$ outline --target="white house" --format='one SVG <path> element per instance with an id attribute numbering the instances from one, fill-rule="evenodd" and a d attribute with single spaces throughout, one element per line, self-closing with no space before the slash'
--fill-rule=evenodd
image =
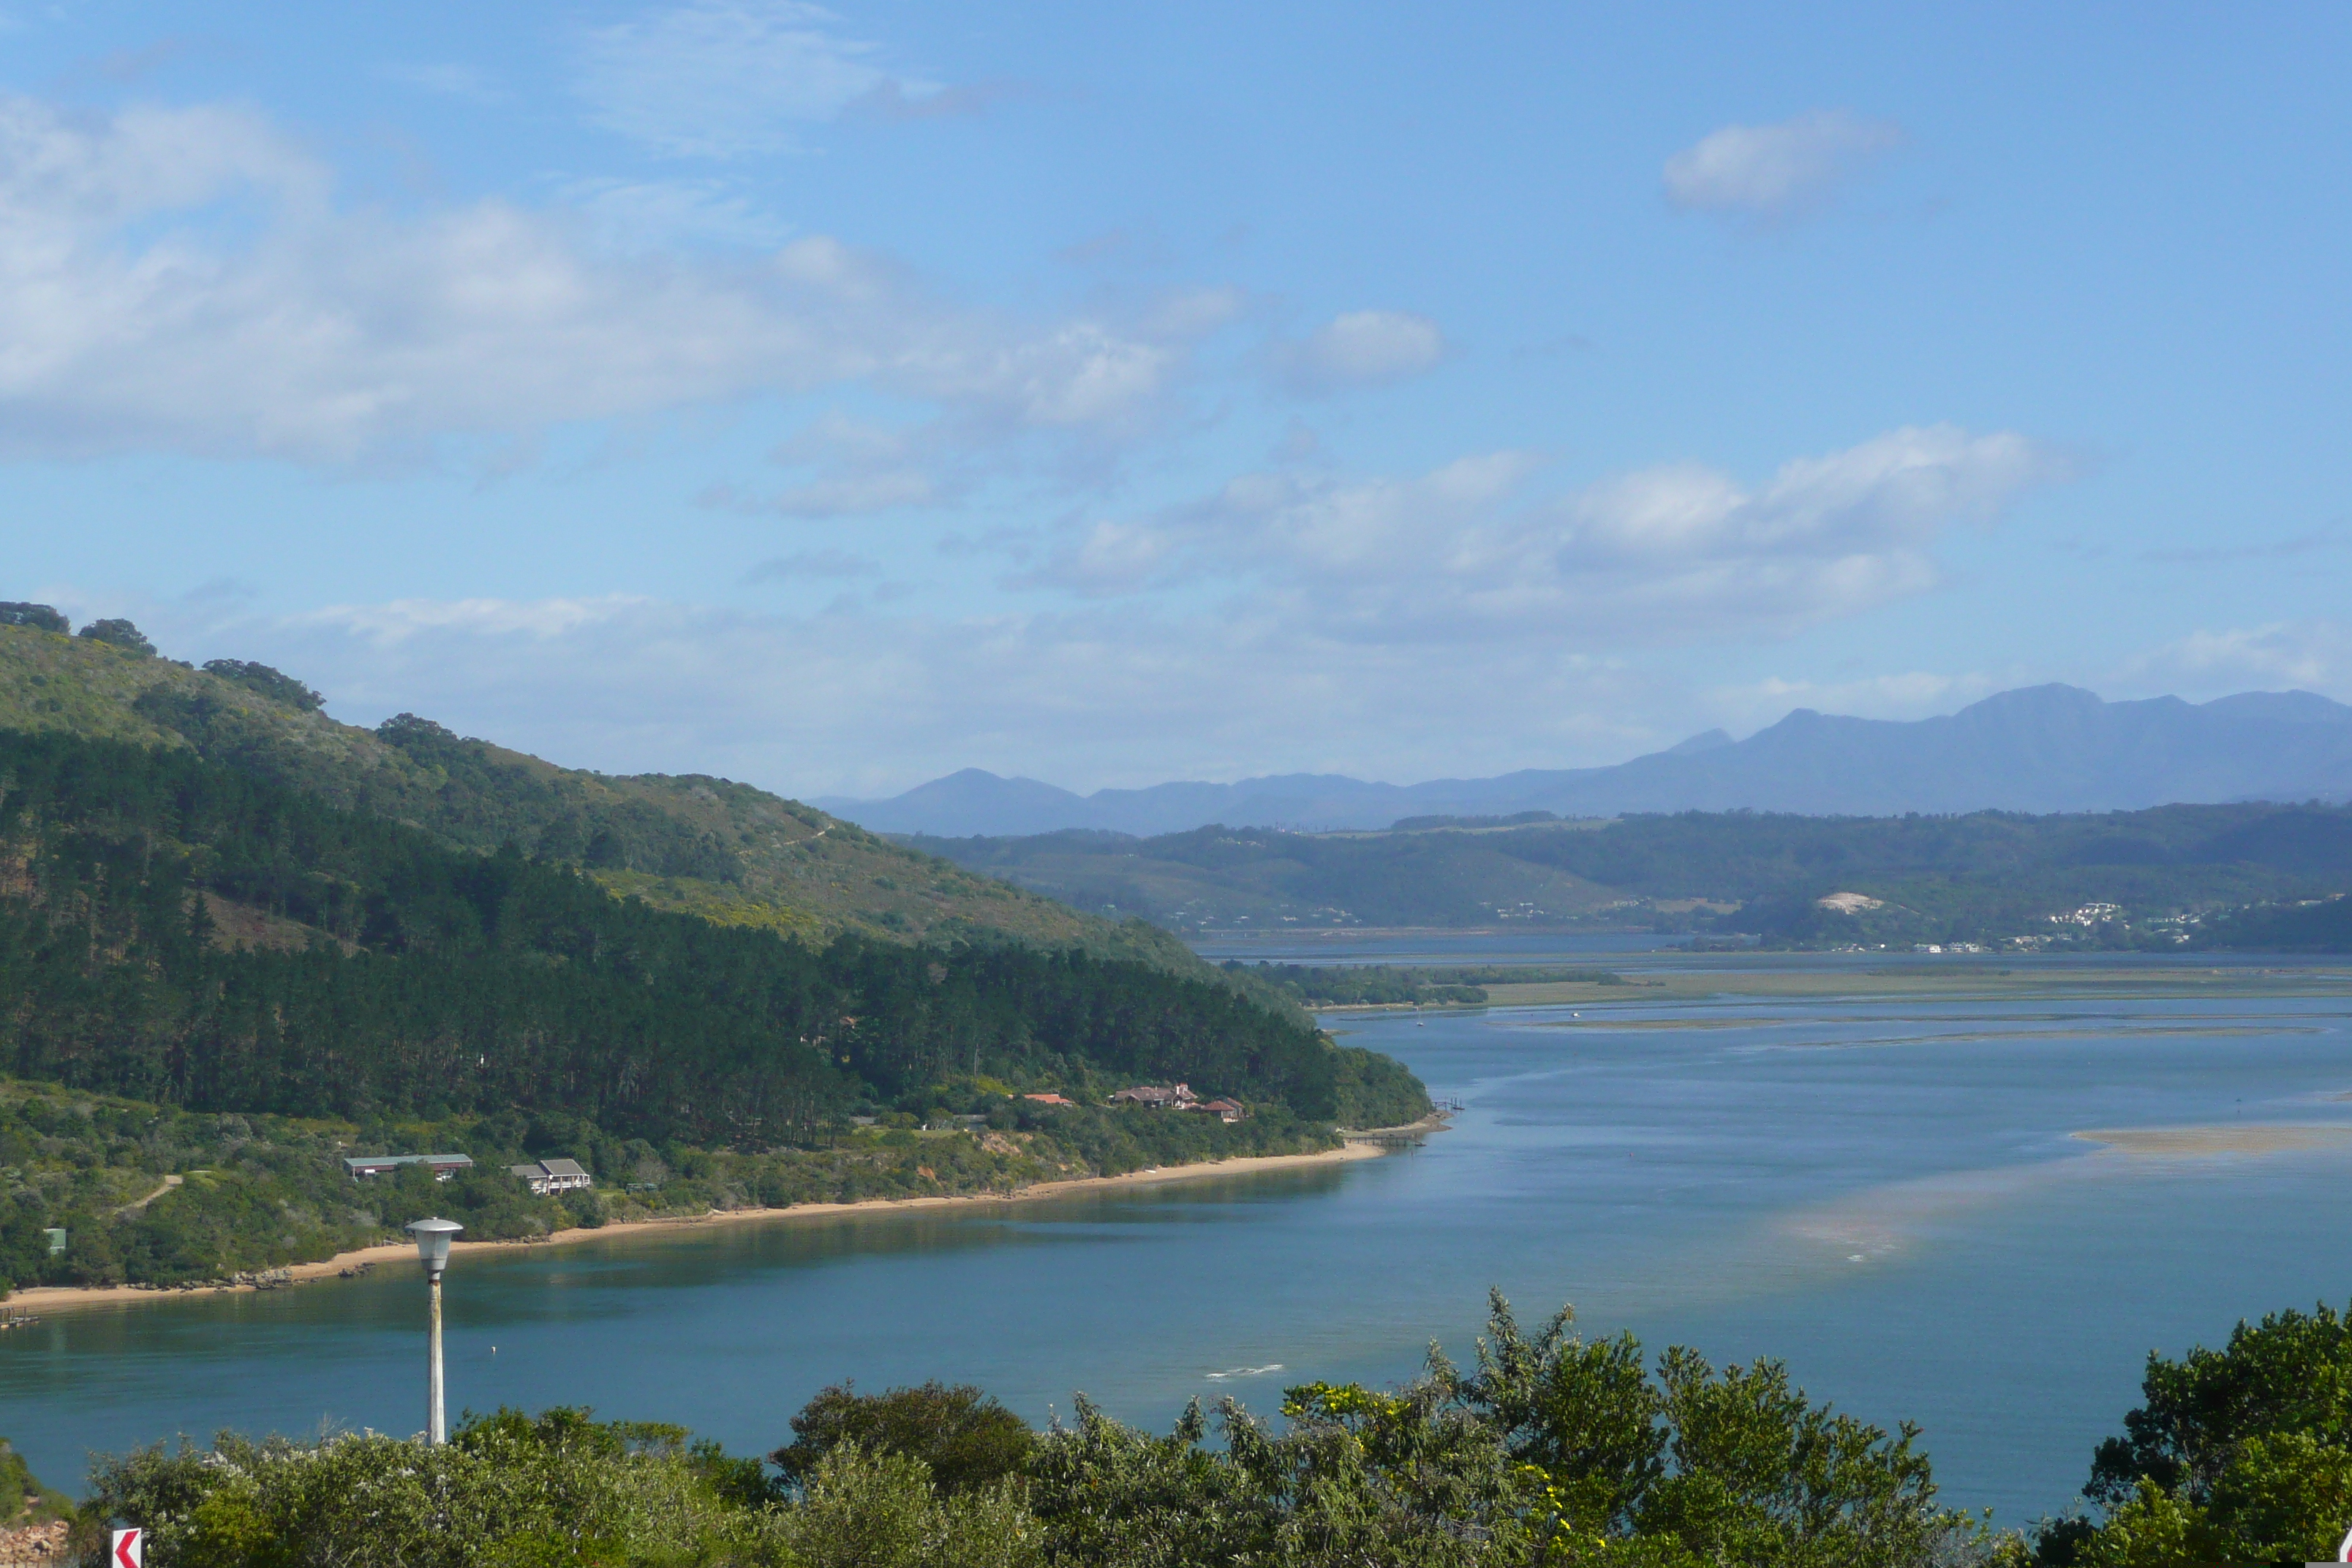
<path id="1" fill-rule="evenodd" d="M 537 1163 L 513 1165 L 509 1167 L 510 1173 L 525 1181 L 534 1195 L 548 1195 L 575 1190 L 585 1190 L 593 1187 L 593 1178 L 576 1161 L 558 1158 Z"/>

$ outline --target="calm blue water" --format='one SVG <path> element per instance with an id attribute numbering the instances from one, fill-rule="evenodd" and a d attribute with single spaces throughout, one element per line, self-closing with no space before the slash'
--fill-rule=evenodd
<path id="1" fill-rule="evenodd" d="M 2064 1506 L 2084 1478 L 2091 1447 L 2132 1403 L 2146 1351 L 2220 1340 L 2240 1316 L 2352 1294 L 2352 1148 L 2155 1161 L 2105 1152 L 2066 1134 L 2084 1127 L 2352 1121 L 2352 1049 L 2342 1000 L 2217 1000 L 2040 1005 L 1870 1001 L 1457 1014 L 1349 1020 L 1353 1040 L 1395 1053 L 1468 1111 L 1422 1152 L 1350 1165 L 997 1208 L 740 1226 L 457 1261 L 449 1289 L 452 1406 L 589 1403 L 608 1415 L 679 1420 L 740 1450 L 775 1447 L 793 1411 L 822 1384 L 850 1376 L 867 1388 L 933 1375 L 981 1383 L 1038 1419 L 1082 1389 L 1121 1416 L 1162 1424 L 1191 1396 L 1231 1393 L 1269 1410 L 1286 1380 L 1408 1376 L 1433 1337 L 1465 1354 L 1494 1283 L 1531 1319 L 1572 1300 L 1587 1331 L 1691 1343 L 1717 1359 L 1780 1355 L 1810 1391 L 1875 1421 L 1918 1420 L 1950 1500 L 2017 1521 Z M 70 1313 L 0 1339 L 0 1425 L 45 1476 L 73 1485 L 89 1451 L 226 1426 L 308 1434 L 326 1422 L 408 1432 L 422 1426 L 422 1285 L 405 1268 L 290 1291 Z"/>

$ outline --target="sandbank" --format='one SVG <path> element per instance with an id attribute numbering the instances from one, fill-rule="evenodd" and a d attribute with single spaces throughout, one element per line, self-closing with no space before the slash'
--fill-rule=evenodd
<path id="1" fill-rule="evenodd" d="M 568 1229 L 529 1240 L 457 1241 L 453 1251 L 466 1253 L 571 1245 L 623 1236 L 762 1221 L 799 1221 L 880 1213 L 1013 1204 L 1100 1189 L 1148 1185 L 1379 1158 L 1390 1146 L 1370 1141 L 1350 1141 L 1333 1150 L 1300 1154 L 1250 1156 L 1147 1169 L 1119 1175 L 1076 1178 L 1036 1184 L 1008 1192 L 797 1205 L 786 1207 L 714 1210 L 697 1215 L 614 1222 L 599 1227 Z M 0 1312 L 33 1316 L 98 1306 L 140 1304 L 226 1293 L 250 1293 L 283 1286 L 231 1285 L 193 1287 L 37 1287 L 19 1289 L 0 1301 Z M 382 1244 L 342 1253 L 325 1260 L 288 1265 L 268 1271 L 288 1284 L 336 1277 L 364 1265 L 415 1263 L 415 1246 L 403 1242 Z M 1352 1138 L 1440 1131 L 1445 1126 L 1443 1114 L 1403 1128 L 1370 1130 Z"/>
<path id="2" fill-rule="evenodd" d="M 2336 1124 L 2242 1125 L 2216 1124 L 2077 1131 L 2069 1136 L 2107 1146 L 2128 1154 L 2167 1157 L 2275 1153 L 2340 1146 L 2352 1141 L 2352 1125 Z"/>

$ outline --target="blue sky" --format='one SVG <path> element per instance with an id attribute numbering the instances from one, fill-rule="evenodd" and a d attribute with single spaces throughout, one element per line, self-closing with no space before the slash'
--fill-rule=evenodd
<path id="1" fill-rule="evenodd" d="M 885 793 L 968 764 L 1085 787 L 1307 770 L 1407 780 L 1616 761 L 1718 724 L 1744 733 L 1798 706 L 1907 718 L 2048 679 L 2119 697 L 2301 687 L 2352 700 L 2352 643 L 2337 593 L 2352 533 L 2346 281 L 2348 13 L 2335 7 L 1464 7 L 805 5 L 21 6 L 0 12 L 0 595 L 135 619 L 173 656 L 260 658 L 309 679 L 353 722 L 409 710 L 583 766 L 719 772 L 796 794 Z"/>

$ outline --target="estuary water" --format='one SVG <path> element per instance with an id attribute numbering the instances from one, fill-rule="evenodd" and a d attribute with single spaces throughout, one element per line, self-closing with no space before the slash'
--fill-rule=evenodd
<path id="1" fill-rule="evenodd" d="M 2017 1523 L 2069 1504 L 2094 1447 L 2133 1404 L 2146 1352 L 2220 1342 L 2239 1318 L 2352 1295 L 2352 1001 L 2294 984 L 2203 996 L 1756 997 L 1333 1018 L 1352 1041 L 1398 1055 L 1464 1111 L 1423 1148 L 1375 1161 L 992 1206 L 756 1223 L 457 1259 L 447 1292 L 451 1407 L 588 1404 L 605 1415 L 671 1420 L 752 1452 L 788 1439 L 787 1418 L 820 1385 L 847 1378 L 868 1389 L 933 1376 L 981 1384 L 1034 1420 L 1068 1409 L 1076 1390 L 1126 1419 L 1161 1426 L 1196 1395 L 1274 1410 L 1286 1382 L 1409 1377 L 1431 1340 L 1466 1358 L 1494 1285 L 1531 1321 L 1570 1301 L 1585 1331 L 1690 1344 L 1717 1361 L 1780 1356 L 1811 1394 L 1875 1422 L 1917 1421 L 1948 1500 Z M 423 1286 L 406 1266 L 260 1296 L 131 1300 L 0 1335 L 0 1426 L 45 1478 L 78 1487 L 89 1453 L 225 1427 L 307 1435 L 334 1426 L 411 1432 L 423 1425 Z M 2197 1129 L 2097 1144 L 2078 1131 Z"/>

